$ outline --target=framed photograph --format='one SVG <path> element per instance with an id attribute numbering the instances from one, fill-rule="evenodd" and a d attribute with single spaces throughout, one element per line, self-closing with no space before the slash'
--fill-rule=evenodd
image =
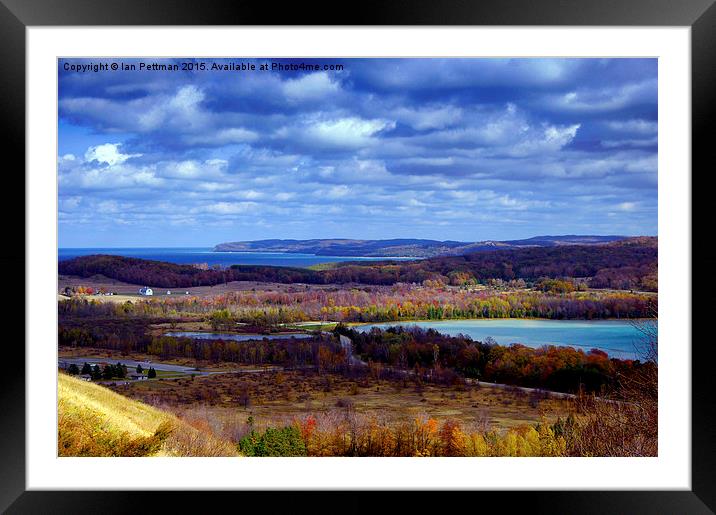
<path id="1" fill-rule="evenodd" d="M 513 1 L 493 6 L 418 2 L 408 11 L 373 5 L 349 20 L 336 20 L 317 7 L 276 12 L 255 4 L 90 5 L 3 1 L 0 11 L 5 152 L 21 160 L 8 191 L 25 191 L 24 208 L 7 202 L 7 221 L 25 212 L 25 223 L 3 263 L 14 270 L 8 291 L 25 291 L 24 330 L 8 319 L 8 358 L 2 391 L 6 434 L 2 442 L 2 508 L 11 513 L 72 511 L 80 504 L 119 507 L 161 492 L 166 508 L 185 502 L 171 491 L 345 491 L 358 510 L 375 490 L 458 490 L 512 496 L 527 509 L 711 513 L 716 505 L 709 481 L 713 468 L 711 351 L 693 329 L 712 303 L 691 293 L 693 276 L 707 293 L 710 279 L 693 200 L 709 188 L 693 188 L 694 170 L 714 165 L 707 125 L 712 125 L 716 12 L 712 1 L 605 4 Z M 296 496 L 275 498 L 295 506 Z"/>

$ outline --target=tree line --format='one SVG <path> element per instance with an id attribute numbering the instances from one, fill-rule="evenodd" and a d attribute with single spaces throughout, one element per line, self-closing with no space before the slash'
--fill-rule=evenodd
<path id="1" fill-rule="evenodd" d="M 155 355 L 162 359 L 177 358 L 187 358 L 215 363 L 227 362 L 256 365 L 279 365 L 287 368 L 309 366 L 315 367 L 319 372 L 332 372 L 342 370 L 346 362 L 346 353 L 336 338 L 325 334 L 317 334 L 310 338 L 261 339 L 238 342 L 233 340 L 217 340 L 195 339 L 186 337 L 154 336 L 147 348 L 147 353 Z"/>
<path id="2" fill-rule="evenodd" d="M 270 291 L 240 291 L 208 297 L 186 297 L 154 299 L 144 302 L 117 304 L 81 299 L 64 300 L 59 303 L 60 321 L 70 319 L 103 318 L 102 324 L 131 319 L 157 318 L 156 322 L 172 322 L 206 320 L 215 328 L 236 328 L 236 322 L 247 324 L 255 330 L 268 329 L 278 324 L 318 320 L 341 322 L 377 322 L 422 319 L 533 318 L 558 319 L 571 319 L 646 318 L 657 306 L 657 296 L 622 292 L 578 292 L 557 294 L 526 290 L 502 292 L 427 287 L 406 285 L 396 285 L 391 287 L 366 286 L 361 288 L 308 289 L 284 292 Z M 118 331 L 122 331 L 122 323 L 115 322 Z"/>
<path id="3" fill-rule="evenodd" d="M 582 391 L 595 392 L 614 387 L 621 376 L 630 376 L 646 367 L 654 367 L 653 363 L 611 358 L 602 351 L 595 349 L 586 352 L 566 346 L 547 346 L 533 348 L 518 344 L 503 346 L 490 341 L 481 342 L 464 335 L 449 336 L 432 329 L 399 326 L 383 329 L 374 328 L 367 332 L 362 332 L 340 325 L 335 328 L 335 333 L 346 335 L 352 340 L 355 353 L 368 362 L 381 363 L 400 370 L 413 371 L 415 377 L 458 380 L 462 377 L 473 378 L 485 381 L 571 393 Z"/>

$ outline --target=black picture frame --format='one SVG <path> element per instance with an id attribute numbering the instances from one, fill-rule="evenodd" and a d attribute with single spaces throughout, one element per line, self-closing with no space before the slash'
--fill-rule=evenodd
<path id="1" fill-rule="evenodd" d="M 10 270 L 6 287 L 17 294 L 5 314 L 11 322 L 25 317 L 24 278 L 29 272 L 25 260 L 25 227 L 18 222 L 18 213 L 24 213 L 25 125 L 25 31 L 28 26 L 197 25 L 414 25 L 691 26 L 692 120 L 692 277 L 698 278 L 700 288 L 692 290 L 692 319 L 701 323 L 692 325 L 692 491 L 551 491 L 455 493 L 451 505 L 467 495 L 479 498 L 480 505 L 492 501 L 538 513 L 712 513 L 716 508 L 713 474 L 716 470 L 714 401 L 713 346 L 697 330 L 716 306 L 716 301 L 699 292 L 712 291 L 716 281 L 708 275 L 716 260 L 708 235 L 713 213 L 706 210 L 706 196 L 711 193 L 706 181 L 715 168 L 716 145 L 710 142 L 716 113 L 716 0 L 545 0 L 459 1 L 364 1 L 359 4 L 288 3 L 279 7 L 269 2 L 218 0 L 206 3 L 187 0 L 138 0 L 101 2 L 89 0 L 0 0 L 0 111 L 4 128 L 0 142 L 3 157 L 14 156 L 14 167 L 6 166 L 4 181 L 8 196 L 2 204 L 7 239 L 13 244 L 0 259 L 4 270 Z M 0 509 L 12 513 L 118 512 L 155 506 L 163 511 L 188 508 L 188 493 L 25 491 L 25 467 L 25 351 L 16 343 L 24 339 L 23 327 L 5 328 L 5 359 L 12 364 L 0 374 L 3 427 L 0 431 Z M 315 511 L 323 505 L 330 509 L 325 493 L 298 494 L 294 492 L 278 493 L 251 493 L 205 492 L 217 507 L 241 496 L 241 503 L 271 502 L 271 513 L 304 505 Z M 344 493 L 340 510 L 362 512 L 379 503 L 378 493 Z M 425 508 L 437 499 L 432 493 L 414 492 L 408 502 Z M 674 172 L 688 174 L 689 169 Z"/>

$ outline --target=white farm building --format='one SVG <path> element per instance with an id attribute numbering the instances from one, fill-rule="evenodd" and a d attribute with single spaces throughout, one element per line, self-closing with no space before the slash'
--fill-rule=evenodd
<path id="1" fill-rule="evenodd" d="M 139 294 L 142 295 L 147 296 L 151 296 L 153 295 L 153 291 L 151 288 L 147 287 L 143 287 L 139 290 Z"/>

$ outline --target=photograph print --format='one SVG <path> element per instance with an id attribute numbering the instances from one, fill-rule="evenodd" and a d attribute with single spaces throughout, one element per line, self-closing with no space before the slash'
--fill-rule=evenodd
<path id="1" fill-rule="evenodd" d="M 267 457 L 641 457 L 658 455 L 658 243 L 657 194 L 658 60 L 649 58 L 155 58 L 59 58 L 58 66 L 58 284 L 57 456 Z"/>

